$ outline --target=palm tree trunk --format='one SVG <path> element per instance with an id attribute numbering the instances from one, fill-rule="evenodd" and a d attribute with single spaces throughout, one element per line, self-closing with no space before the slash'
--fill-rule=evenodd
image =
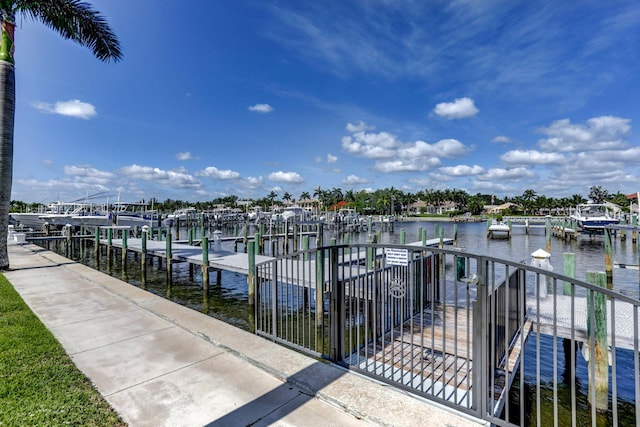
<path id="1" fill-rule="evenodd" d="M 7 61 L 0 60 L 0 172 L 0 270 L 7 270 L 9 267 L 9 260 L 7 250 L 7 240 L 9 209 L 11 196 L 13 165 L 13 143 L 15 108 L 15 69 L 13 64 Z"/>

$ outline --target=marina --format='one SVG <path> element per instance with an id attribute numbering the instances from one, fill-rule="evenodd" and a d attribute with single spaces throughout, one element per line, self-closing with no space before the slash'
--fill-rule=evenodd
<path id="1" fill-rule="evenodd" d="M 473 352 L 474 311 L 472 304 L 476 295 L 472 292 L 460 300 L 459 296 L 474 288 L 461 281 L 462 288 L 449 284 L 439 287 L 432 295 L 439 295 L 440 303 L 427 304 L 412 316 L 379 331 L 379 338 L 353 353 L 344 348 L 345 359 L 352 367 L 389 380 L 401 387 L 407 387 L 415 391 L 419 383 L 422 394 L 467 408 L 474 403 L 474 373 Z M 362 335 L 349 337 L 345 342 L 359 342 L 374 332 L 364 318 L 375 311 L 372 306 L 381 302 L 365 283 L 373 272 L 393 271 L 393 268 L 380 270 L 367 260 L 367 242 L 374 240 L 382 242 L 382 246 L 401 245 L 407 248 L 420 248 L 424 239 L 434 251 L 440 247 L 441 238 L 425 239 L 428 234 L 434 236 L 457 235 L 456 241 L 442 238 L 444 251 L 450 251 L 442 265 L 443 271 L 432 280 L 445 277 L 448 284 L 455 276 L 461 259 L 468 264 L 471 254 L 491 250 L 512 252 L 511 256 L 524 261 L 531 255 L 527 251 L 534 245 L 546 246 L 547 240 L 545 234 L 534 229 L 529 235 L 517 234 L 510 239 L 495 240 L 476 237 L 487 228 L 481 222 L 455 226 L 451 223 L 396 223 L 396 232 L 382 232 L 372 239 L 369 233 L 352 233 L 348 235 L 325 229 L 321 236 L 325 245 L 338 245 L 342 251 L 346 240 L 351 251 L 338 255 L 337 281 L 345 285 L 345 298 L 355 298 L 351 311 L 345 311 L 345 319 L 359 320 L 354 324 L 353 331 L 359 330 Z M 286 304 L 291 315 L 300 316 L 302 307 L 308 307 L 310 317 L 304 319 L 287 316 L 291 334 L 305 335 L 299 327 L 321 334 L 314 337 L 307 337 L 316 355 L 318 340 L 327 340 L 329 311 L 318 319 L 316 305 L 320 298 L 330 298 L 327 287 L 322 294 L 318 294 L 317 282 L 331 280 L 331 267 L 324 267 L 328 276 L 320 278 L 314 259 L 305 262 L 302 255 L 307 251 L 311 258 L 319 256 L 314 250 L 317 244 L 317 230 L 293 239 L 289 234 L 287 246 L 296 245 L 284 251 L 282 241 L 274 245 L 264 245 L 263 249 L 275 248 L 283 251 L 276 257 L 258 254 L 254 251 L 262 237 L 258 234 L 235 232 L 231 226 L 226 232 L 219 233 L 218 249 L 213 249 L 213 231 L 204 229 L 208 247 L 212 247 L 208 267 L 222 270 L 215 286 L 210 287 L 207 294 L 230 285 L 229 274 L 236 275 L 234 289 L 249 299 L 251 294 L 248 284 L 250 252 L 257 254 L 255 265 L 275 265 L 269 271 L 280 271 L 279 279 L 293 286 L 284 293 L 291 298 Z M 505 336 L 505 341 L 516 341 L 502 357 L 493 362 L 501 371 L 510 373 L 512 381 L 524 372 L 519 370 L 521 354 L 528 354 L 532 339 L 542 338 L 536 348 L 538 353 L 548 336 L 571 341 L 576 349 L 581 348 L 588 355 L 590 346 L 579 344 L 589 342 L 586 314 L 588 310 L 586 299 L 562 295 L 560 280 L 549 286 L 547 299 L 536 298 L 537 291 L 528 288 L 527 295 L 524 323 L 515 336 Z M 184 276 L 190 265 L 203 265 L 202 239 L 196 226 L 196 232 L 180 231 L 179 235 L 189 235 L 191 241 L 171 241 L 170 258 L 177 262 L 170 287 L 172 299 L 181 293 L 183 277 L 196 282 L 195 290 L 203 288 L 204 274 L 190 271 Z M 634 310 L 627 312 L 624 304 L 617 302 L 614 308 L 608 307 L 608 313 L 621 313 L 608 321 L 615 326 L 616 334 L 607 338 L 619 349 L 617 358 L 626 351 L 633 351 L 634 335 L 632 322 Z M 119 250 L 124 246 L 128 248 L 127 262 L 118 268 L 117 256 L 111 255 L 111 267 L 114 273 L 120 268 L 130 269 L 135 265 L 139 271 L 143 239 L 128 237 L 124 239 L 111 238 L 111 248 Z M 550 262 L 555 265 L 563 265 L 553 260 L 566 245 L 596 253 L 600 252 L 598 264 L 603 265 L 604 246 L 601 240 L 582 236 L 577 240 L 553 239 Z M 490 393 L 493 411 L 505 411 L 515 398 L 505 398 L 509 384 L 496 377 L 492 385 L 497 394 Z M 613 245 L 617 257 L 622 263 L 637 259 L 637 248 L 630 242 L 616 238 Z M 157 266 L 166 270 L 166 261 L 167 241 L 149 240 L 146 244 L 149 258 L 166 259 Z M 616 277 L 632 277 L 630 285 L 635 281 L 637 287 L 623 285 L 623 294 L 638 295 L 638 276 L 628 276 L 621 268 Z M 210 303 L 210 297 L 198 291 L 201 303 L 191 300 L 190 305 L 199 310 Z M 260 272 L 260 266 L 255 271 L 259 278 L 256 295 L 264 294 L 260 287 L 269 276 L 268 271 Z M 384 262 L 385 251 L 381 247 L 373 258 Z M 391 305 L 384 303 L 386 312 L 390 320 L 395 315 Z M 265 233 L 265 239 L 284 238 L 285 233 L 270 235 Z M 104 231 L 99 245 L 105 249 L 108 244 Z M 562 317 L 561 314 L 578 313 L 574 319 Z M 584 356 L 573 359 L 574 365 L 581 365 Z M 417 372 L 430 374 L 417 382 Z M 576 269 L 579 275 L 586 267 L 579 264 Z M 294 257 L 298 251 L 301 255 L 296 260 L 286 261 L 290 257 Z M 326 254 L 323 263 L 328 266 L 330 256 Z M 529 242 L 522 246 L 513 242 L 524 240 Z M 307 249 L 303 248 L 306 239 L 312 242 Z M 103 258 L 98 264 L 103 266 L 110 263 Z M 615 288 L 620 288 L 620 281 L 614 280 Z M 300 343 L 295 338 L 292 342 L 296 348 Z M 459 279 L 467 280 L 461 270 Z M 127 272 L 127 277 L 134 277 L 136 273 Z M 359 280 L 365 280 L 363 284 L 355 285 Z M 87 248 L 84 254 L 94 252 Z M 85 242 L 96 240 L 88 237 Z M 386 286 L 394 281 L 389 278 Z M 302 279 L 300 285 L 292 285 Z M 150 287 L 148 279 L 145 287 Z M 627 254 L 629 248 L 635 249 Z"/>

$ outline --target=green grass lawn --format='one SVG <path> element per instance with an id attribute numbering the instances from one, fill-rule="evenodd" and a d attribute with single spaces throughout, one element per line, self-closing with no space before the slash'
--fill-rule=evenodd
<path id="1" fill-rule="evenodd" d="M 62 426 L 66 425 L 85 426 L 122 426 L 126 425 L 117 414 L 93 387 L 88 379 L 76 367 L 55 338 L 30 309 L 3 275 L 0 275 L 0 426 Z"/>

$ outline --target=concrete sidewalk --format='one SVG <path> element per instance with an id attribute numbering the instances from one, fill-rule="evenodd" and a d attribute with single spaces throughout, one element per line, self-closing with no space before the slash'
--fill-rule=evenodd
<path id="1" fill-rule="evenodd" d="M 90 379 L 104 397 L 130 426 L 351 426 L 382 425 L 405 426 L 428 425 L 470 426 L 480 424 L 473 419 L 411 396 L 353 373 L 303 355 L 193 310 L 179 305 L 34 245 L 16 244 L 9 246 L 11 270 L 4 273 L 25 301 L 62 344 L 75 363 Z"/>

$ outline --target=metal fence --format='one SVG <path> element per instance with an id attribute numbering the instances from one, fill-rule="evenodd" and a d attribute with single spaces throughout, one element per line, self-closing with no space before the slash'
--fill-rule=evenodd
<path id="1" fill-rule="evenodd" d="M 524 264 L 442 248 L 408 245 L 359 244 L 347 246 L 330 246 L 297 253 L 257 265 L 255 271 L 256 332 L 273 340 L 344 366 L 497 425 L 582 425 L 587 424 L 640 425 L 640 367 L 638 357 L 639 301 L 603 287 Z"/>

